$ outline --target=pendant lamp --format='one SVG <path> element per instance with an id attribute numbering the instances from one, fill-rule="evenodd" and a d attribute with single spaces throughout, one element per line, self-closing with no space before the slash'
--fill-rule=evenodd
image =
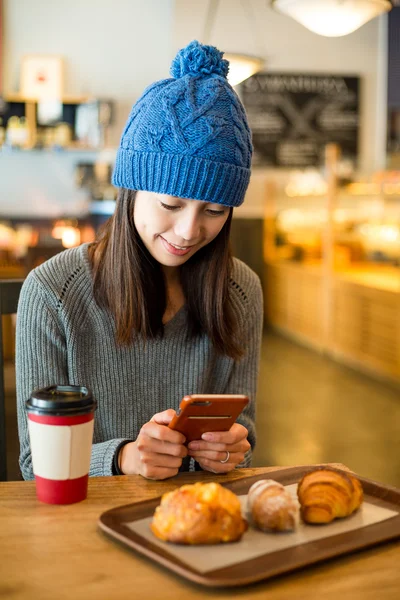
<path id="1" fill-rule="evenodd" d="M 391 10 L 393 4 L 388 0 L 272 0 L 272 6 L 281 13 L 291 17 L 313 32 L 320 35 L 330 37 L 337 37 L 346 35 L 351 33 L 359 28 L 370 20 L 382 14 Z"/>
<path id="2" fill-rule="evenodd" d="M 229 61 L 228 81 L 233 86 L 237 85 L 249 77 L 262 70 L 264 63 L 263 59 L 243 54 L 224 53 L 224 58 Z"/>
<path id="3" fill-rule="evenodd" d="M 227 78 L 229 82 L 232 86 L 236 86 L 243 81 L 263 69 L 265 61 L 260 57 L 255 56 L 242 53 L 228 52 L 224 52 L 224 58 L 229 61 L 229 70 Z M 209 0 L 202 39 L 203 43 L 209 44 L 212 37 L 211 35 L 216 23 L 220 7 L 220 0 Z M 240 0 L 239 3 L 242 7 L 243 15 L 247 18 L 250 32 L 252 36 L 253 40 L 257 37 L 256 32 L 256 22 L 248 0 Z"/>

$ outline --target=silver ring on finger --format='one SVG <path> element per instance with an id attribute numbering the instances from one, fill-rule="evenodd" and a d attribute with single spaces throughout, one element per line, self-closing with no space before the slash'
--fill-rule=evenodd
<path id="1" fill-rule="evenodd" d="M 220 463 L 224 463 L 223 464 L 228 462 L 230 458 L 230 454 L 229 451 L 226 451 L 226 455 L 225 459 L 220 461 Z"/>

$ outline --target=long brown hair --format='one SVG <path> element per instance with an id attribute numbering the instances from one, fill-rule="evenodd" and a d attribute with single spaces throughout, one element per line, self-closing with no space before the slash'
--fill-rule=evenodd
<path id="1" fill-rule="evenodd" d="M 162 267 L 150 254 L 142 241 L 134 223 L 134 203 L 136 192 L 120 188 L 114 214 L 104 225 L 90 253 L 93 264 L 93 288 L 96 302 L 109 310 L 115 319 L 117 345 L 130 346 L 136 333 L 144 340 L 153 339 L 164 334 L 162 320 L 167 304 L 165 279 Z M 235 319 L 229 283 L 232 267 L 232 257 L 229 240 L 232 213 L 232 209 L 227 220 L 217 237 L 198 251 L 180 267 L 180 279 L 188 310 L 189 324 L 188 336 L 194 337 L 203 334 L 208 336 L 217 352 L 237 360 L 243 355 L 243 349 L 238 338 L 237 324 Z"/>

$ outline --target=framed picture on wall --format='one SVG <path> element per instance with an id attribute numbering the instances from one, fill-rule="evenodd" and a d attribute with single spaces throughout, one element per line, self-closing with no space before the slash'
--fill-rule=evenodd
<path id="1" fill-rule="evenodd" d="M 63 62 L 62 57 L 53 55 L 28 55 L 23 57 L 21 66 L 20 87 L 20 91 L 23 97 L 32 100 L 49 100 L 61 98 L 63 93 Z"/>

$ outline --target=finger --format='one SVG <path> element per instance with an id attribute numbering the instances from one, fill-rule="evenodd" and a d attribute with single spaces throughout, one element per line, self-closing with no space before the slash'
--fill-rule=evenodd
<path id="1" fill-rule="evenodd" d="M 158 467 L 151 465 L 142 465 L 142 467 L 139 474 L 147 479 L 154 480 L 161 480 L 173 477 L 177 474 L 179 469 L 175 468 Z"/>
<path id="2" fill-rule="evenodd" d="M 139 435 L 136 444 L 138 449 L 140 453 L 151 453 L 163 455 L 168 455 L 183 458 L 188 455 L 188 450 L 185 446 L 181 444 L 171 443 L 164 440 L 160 440 L 149 437 L 146 435 Z"/>
<path id="3" fill-rule="evenodd" d="M 218 461 L 214 461 L 205 458 L 198 461 L 199 464 L 202 469 L 208 471 L 218 474 L 221 473 L 226 473 L 233 470 L 236 465 L 230 462 L 224 463 Z"/>
<path id="4" fill-rule="evenodd" d="M 193 452 L 189 451 L 189 455 L 199 462 L 204 459 L 215 462 L 225 461 L 227 457 L 227 451 L 203 451 L 205 450 Z M 236 465 L 243 461 L 244 457 L 244 453 L 240 452 L 229 452 L 229 458 L 228 462 Z M 227 464 L 226 462 L 222 464 Z"/>
<path id="5" fill-rule="evenodd" d="M 178 457 L 161 454 L 143 452 L 139 454 L 142 467 L 142 469 L 145 467 L 149 468 L 152 467 L 179 469 L 182 463 L 182 458 Z"/>
<path id="6" fill-rule="evenodd" d="M 186 439 L 184 435 L 177 431 L 170 429 L 166 426 L 155 421 L 151 420 L 143 425 L 139 433 L 155 439 L 161 440 L 175 444 L 184 444 Z"/>
<path id="7" fill-rule="evenodd" d="M 201 435 L 201 439 L 210 442 L 224 444 L 234 444 L 248 437 L 248 431 L 245 427 L 238 423 L 234 423 L 229 431 L 223 432 L 207 432 Z"/>
<path id="8" fill-rule="evenodd" d="M 245 453 L 249 450 L 251 446 L 247 440 L 242 440 L 241 442 L 236 444 L 232 444 L 212 443 L 204 441 L 194 441 L 189 443 L 188 446 L 189 453 L 193 451 L 209 450 L 223 452 L 229 451 L 230 453 L 235 452 L 241 452 Z"/>
<path id="9" fill-rule="evenodd" d="M 176 414 L 176 411 L 172 409 L 167 409 L 167 410 L 154 414 L 151 420 L 159 424 L 168 425 L 172 419 Z"/>

